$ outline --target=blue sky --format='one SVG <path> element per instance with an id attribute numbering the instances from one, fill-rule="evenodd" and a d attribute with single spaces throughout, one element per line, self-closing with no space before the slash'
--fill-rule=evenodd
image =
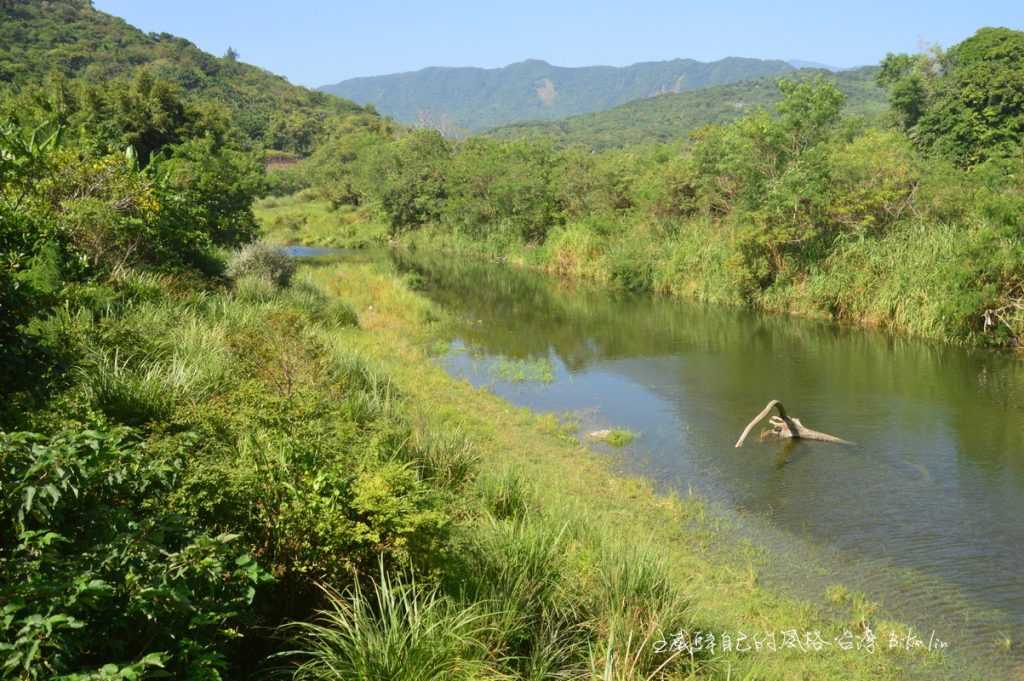
<path id="1" fill-rule="evenodd" d="M 96 8 L 122 17 L 146 31 L 164 31 L 186 37 L 207 51 L 222 55 L 230 44 L 244 60 L 286 76 L 293 82 L 315 87 L 353 77 L 413 70 L 432 65 L 497 67 L 528 58 L 543 59 L 558 65 L 624 64 L 684 57 L 707 61 L 729 56 L 812 60 L 840 67 L 878 62 L 888 51 L 915 51 L 923 44 L 937 43 L 948 46 L 972 34 L 978 27 L 998 25 L 1024 29 L 1024 3 L 1020 0 L 861 0 L 855 3 L 814 0 L 779 2 L 656 0 L 647 1 L 557 0 L 396 2 L 309 0 L 270 1 L 264 0 L 94 0 Z"/>

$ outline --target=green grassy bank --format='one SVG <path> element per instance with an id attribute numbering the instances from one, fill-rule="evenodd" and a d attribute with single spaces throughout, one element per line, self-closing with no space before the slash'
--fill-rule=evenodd
<path id="1" fill-rule="evenodd" d="M 877 618 L 847 598 L 843 617 L 825 613 L 826 593 L 818 604 L 778 596 L 759 586 L 756 565 L 765 558 L 753 546 L 733 546 L 728 558 L 715 548 L 730 531 L 728 523 L 707 510 L 699 499 L 658 496 L 645 481 L 615 475 L 608 461 L 590 452 L 553 418 L 513 407 L 491 394 L 450 377 L 429 358 L 445 330 L 445 313 L 408 288 L 385 264 L 371 263 L 310 268 L 309 277 L 318 288 L 345 299 L 360 313 L 360 328 L 334 336 L 334 342 L 385 370 L 405 399 L 415 432 L 458 433 L 473 445 L 476 461 L 467 493 L 468 507 L 458 532 L 474 554 L 483 536 L 487 564 L 501 571 L 488 577 L 501 586 L 491 602 L 520 613 L 522 658 L 509 672 L 527 678 L 554 678 L 558 669 L 593 678 L 779 678 L 901 678 L 904 668 L 940 670 L 945 661 L 937 654 L 895 652 L 880 642 L 874 655 L 863 650 L 844 651 L 834 646 L 819 652 L 787 650 L 740 653 L 720 650 L 668 660 L 669 656 L 652 655 L 652 647 L 667 634 L 679 631 L 757 634 L 818 631 L 830 642 L 848 630 L 856 637 L 871 629 L 881 642 L 907 634 L 904 625 Z M 529 565 L 533 576 L 513 574 Z"/>
<path id="2" fill-rule="evenodd" d="M 644 481 L 620 477 L 553 417 L 534 415 L 448 376 L 430 357 L 449 332 L 446 314 L 413 290 L 386 262 L 308 263 L 292 274 L 287 262 L 259 250 L 229 267 L 233 281 L 203 283 L 168 276 L 126 273 L 90 290 L 101 306 L 85 299 L 50 318 L 36 332 L 66 339 L 71 365 L 60 388 L 2 437 L 4 518 L 16 531 L 0 559 L 6 593 L 3 661 L 10 678 L 154 678 L 161 671 L 188 678 L 261 678 L 275 670 L 300 679 L 598 679 L 897 679 L 910 670 L 950 674 L 944 655 L 890 648 L 889 639 L 907 637 L 907 627 L 880 617 L 858 597 L 822 594 L 819 604 L 780 596 L 758 585 L 758 563 L 766 558 L 751 546 L 719 547 L 730 526 L 696 499 L 659 496 Z M 670 648 L 678 634 L 715 633 L 716 647 L 691 653 Z M 782 644 L 788 630 L 797 634 L 802 650 Z"/>
<path id="3" fill-rule="evenodd" d="M 983 274 L 970 268 L 982 250 L 987 258 L 1004 259 L 1009 269 L 1016 268 L 1016 242 L 995 238 L 988 229 L 917 223 L 904 224 L 880 238 L 847 241 L 807 272 L 780 278 L 764 289 L 750 291 L 744 275 L 733 266 L 743 256 L 743 228 L 695 221 L 669 229 L 635 223 L 615 233 L 595 233 L 591 225 L 575 223 L 554 229 L 544 244 L 530 245 L 515 241 L 480 242 L 443 229 L 425 228 L 402 237 L 408 247 L 449 252 L 456 256 L 498 260 L 555 274 L 592 280 L 617 288 L 641 290 L 717 304 L 742 305 L 773 312 L 833 320 L 839 323 L 884 328 L 893 332 L 954 343 L 1016 346 L 1021 313 L 1013 302 L 1004 305 L 989 301 L 990 289 Z"/>
<path id="4" fill-rule="evenodd" d="M 344 206 L 334 209 L 329 202 L 318 198 L 307 191 L 288 196 L 263 198 L 255 203 L 255 211 L 264 230 L 264 236 L 271 241 L 280 244 L 338 248 L 361 248 L 382 243 L 387 239 L 387 226 L 376 220 L 367 212 Z"/>

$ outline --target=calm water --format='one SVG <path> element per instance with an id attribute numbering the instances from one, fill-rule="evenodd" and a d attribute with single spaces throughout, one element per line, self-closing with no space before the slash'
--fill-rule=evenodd
<path id="1" fill-rule="evenodd" d="M 345 249 L 323 247 L 297 246 L 284 246 L 282 249 L 286 255 L 297 258 L 307 258 L 325 256 L 333 256 L 345 253 Z"/>
<path id="2" fill-rule="evenodd" d="M 653 297 L 620 295 L 506 268 L 405 255 L 397 262 L 424 292 L 462 320 L 444 365 L 453 373 L 490 388 L 511 401 L 540 411 L 573 412 L 584 430 L 623 426 L 641 435 L 623 454 L 623 466 L 683 492 L 694 490 L 740 519 L 743 529 L 773 552 L 768 578 L 822 603 L 825 586 L 838 581 L 883 603 L 886 612 L 914 622 L 927 635 L 930 630 L 961 652 L 1019 666 L 1024 635 L 1024 362 L 1009 356 L 958 349 L 862 330 Z M 853 446 L 808 443 L 759 442 L 756 433 L 741 450 L 732 447 L 742 427 L 774 397 L 807 425 L 858 443 Z M 554 380 L 546 383 L 505 381 L 495 365 L 511 361 L 551 362 Z M 1010 653 L 999 651 L 996 642 L 1004 635 L 1019 643 Z"/>

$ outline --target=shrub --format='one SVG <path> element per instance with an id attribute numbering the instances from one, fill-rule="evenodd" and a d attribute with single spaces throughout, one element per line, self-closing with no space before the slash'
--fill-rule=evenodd
<path id="1" fill-rule="evenodd" d="M 227 272 L 228 276 L 237 281 L 241 279 L 250 277 L 262 279 L 282 288 L 288 286 L 296 270 L 296 261 L 280 249 L 264 243 L 254 243 L 246 246 L 233 254 L 228 263 Z"/>
<path id="2" fill-rule="evenodd" d="M 246 553 L 236 548 L 234 534 L 209 535 L 191 528 L 164 503 L 187 453 L 180 448 L 158 455 L 142 446 L 129 429 L 93 430 L 88 428 L 61 431 L 49 437 L 33 433 L 0 434 L 0 587 L 0 669 L 18 679 L 46 679 L 82 674 L 82 678 L 140 678 L 144 671 L 162 667 L 174 678 L 218 679 L 226 667 L 227 646 L 242 634 L 239 630 L 256 585 L 268 578 Z"/>
<path id="3" fill-rule="evenodd" d="M 829 191 L 833 196 L 826 210 L 830 221 L 840 230 L 859 233 L 871 232 L 878 233 L 886 229 L 908 211 L 911 195 L 920 180 L 919 166 L 908 139 L 894 131 L 870 130 L 829 154 Z"/>
<path id="4" fill-rule="evenodd" d="M 188 141 L 170 148 L 167 156 L 159 159 L 155 164 L 163 179 L 163 208 L 166 222 L 191 225 L 215 245 L 232 248 L 252 241 L 260 231 L 251 207 L 255 198 L 263 189 L 264 170 L 253 155 L 221 147 L 210 137 Z"/>

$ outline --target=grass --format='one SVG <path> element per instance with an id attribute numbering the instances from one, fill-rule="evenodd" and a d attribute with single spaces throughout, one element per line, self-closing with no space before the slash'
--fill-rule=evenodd
<path id="1" fill-rule="evenodd" d="M 491 370 L 494 375 L 502 380 L 514 383 L 530 382 L 549 383 L 554 382 L 554 369 L 550 360 L 546 358 L 524 359 L 515 359 L 503 357 L 491 366 Z"/>
<path id="2" fill-rule="evenodd" d="M 884 328 L 908 335 L 967 345 L 1012 345 L 1024 336 L 1024 310 L 1018 299 L 998 295 L 995 287 L 978 284 L 986 277 L 966 271 L 964 264 L 981 262 L 979 254 L 1012 267 L 1018 257 L 1012 240 L 981 224 L 952 225 L 911 220 L 895 224 L 890 231 L 878 237 L 849 240 L 836 245 L 831 254 L 805 272 L 783 271 L 769 288 L 752 292 L 738 263 L 744 258 L 739 237 L 744 225 L 720 224 L 698 218 L 669 226 L 658 226 L 626 215 L 611 233 L 596 233 L 584 222 L 553 228 L 543 245 L 536 246 L 498 239 L 480 242 L 432 226 L 403 235 L 403 242 L 411 248 L 449 252 L 461 257 L 489 259 L 632 290 L 644 290 L 716 304 L 747 305 L 763 310 Z"/>
<path id="3" fill-rule="evenodd" d="M 360 311 L 361 330 L 319 331 L 326 343 L 380 366 L 404 397 L 415 433 L 455 432 L 472 442 L 476 460 L 465 502 L 467 514 L 457 534 L 461 564 L 448 570 L 459 587 L 447 586 L 447 593 L 488 613 L 485 639 L 500 673 L 519 678 L 553 678 L 559 673 L 589 678 L 818 679 L 901 679 L 903 666 L 933 670 L 941 678 L 949 675 L 953 662 L 936 653 L 928 656 L 880 649 L 873 655 L 831 648 L 814 655 L 785 649 L 766 656 L 729 651 L 668 661 L 652 654 L 652 641 L 676 631 L 751 632 L 820 630 L 827 641 L 852 626 L 846 616 L 832 615 L 821 605 L 784 596 L 760 586 L 756 565 L 767 557 L 756 547 L 729 539 L 729 524 L 696 498 L 657 494 L 647 481 L 618 476 L 604 459 L 562 436 L 550 419 L 512 406 L 486 391 L 454 379 L 428 359 L 446 315 L 410 288 L 384 264 L 365 262 L 310 269 L 309 280 L 328 294 L 340 296 Z M 872 627 L 878 639 L 907 631 L 905 625 L 881 618 L 872 603 L 862 602 L 853 617 Z"/>
<path id="4" fill-rule="evenodd" d="M 475 490 L 484 511 L 499 520 L 522 518 L 535 506 L 535 492 L 533 484 L 510 468 L 494 471 L 487 471 L 478 476 L 475 481 Z"/>
<path id="5" fill-rule="evenodd" d="M 621 429 L 612 429 L 605 440 L 608 444 L 614 447 L 623 447 L 629 444 L 635 439 L 636 435 L 632 431 Z"/>
<path id="6" fill-rule="evenodd" d="M 320 199 L 306 191 L 292 196 L 267 198 L 258 201 L 254 208 L 254 212 L 264 228 L 264 236 L 271 243 L 289 245 L 301 243 L 308 246 L 342 248 L 365 248 L 383 243 L 388 239 L 386 225 L 369 219 L 367 213 L 347 207 L 332 209 L 328 201 Z"/>
<path id="7" fill-rule="evenodd" d="M 458 606 L 433 589 L 391 577 L 383 569 L 370 594 L 356 587 L 347 594 L 328 593 L 328 607 L 320 612 L 316 621 L 295 623 L 284 628 L 283 633 L 291 637 L 296 649 L 282 654 L 278 658 L 298 663 L 291 675 L 297 681 L 333 681 L 339 679 L 360 679 L 368 681 L 450 681 L 485 678 L 490 666 L 486 660 L 484 613 L 474 606 Z"/>

